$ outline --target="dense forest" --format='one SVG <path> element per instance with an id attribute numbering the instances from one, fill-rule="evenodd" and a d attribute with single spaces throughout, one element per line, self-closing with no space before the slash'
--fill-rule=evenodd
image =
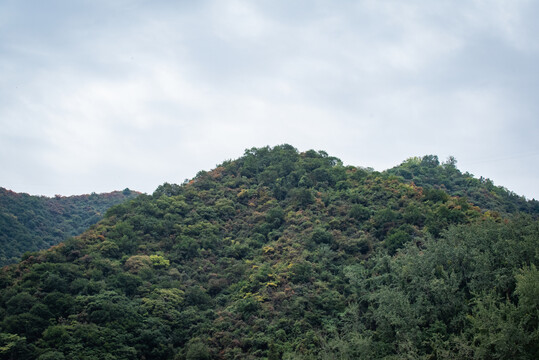
<path id="1" fill-rule="evenodd" d="M 0 187 L 0 266 L 17 262 L 25 251 L 35 251 L 48 248 L 72 236 L 79 235 L 101 219 L 108 208 L 112 206 L 133 198 L 140 193 L 127 190 L 108 193 L 72 196 L 57 196 L 52 198 L 43 196 L 33 196 L 23 193 L 17 193 Z"/>
<path id="2" fill-rule="evenodd" d="M 151 195 L 142 195 L 109 209 L 103 219 L 82 234 L 47 250 L 25 254 L 21 262 L 0 270 L 0 359 L 455 359 L 539 359 L 539 225 L 537 204 L 458 171 L 453 160 L 441 165 L 435 157 L 416 158 L 384 173 L 344 164 L 323 151 L 298 152 L 292 145 L 248 149 L 242 158 L 226 161 L 211 171 L 200 171 L 195 178 L 180 185 L 164 183 Z"/>
<path id="3" fill-rule="evenodd" d="M 481 177 L 477 179 L 470 174 L 460 172 L 456 166 L 457 160 L 452 156 L 445 163 L 440 164 L 438 157 L 433 155 L 410 158 L 398 166 L 386 171 L 387 174 L 399 176 L 403 180 L 409 183 L 413 183 L 426 189 L 441 189 L 453 196 L 466 197 L 470 201 L 483 209 L 497 212 L 506 215 L 518 212 L 533 214 L 539 214 L 539 201 L 535 200 L 528 201 L 522 196 L 516 194 L 501 186 L 495 186 L 490 179 Z"/>

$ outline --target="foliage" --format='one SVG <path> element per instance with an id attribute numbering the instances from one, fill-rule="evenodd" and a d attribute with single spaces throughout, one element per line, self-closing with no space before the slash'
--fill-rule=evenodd
<path id="1" fill-rule="evenodd" d="M 20 263 L 4 268 L 0 273 L 0 358 L 144 359 L 362 359 L 537 358 L 538 330 L 537 276 L 539 224 L 534 215 L 518 213 L 494 216 L 460 197 L 451 196 L 442 186 L 420 187 L 390 173 L 343 165 L 341 161 L 322 151 L 299 152 L 290 145 L 248 149 L 243 157 L 223 163 L 211 171 L 200 171 L 194 179 L 181 185 L 163 184 L 151 195 L 144 195 L 111 208 L 103 220 L 79 236 L 50 249 L 26 256 Z M 435 156 L 417 160 L 419 166 L 435 169 L 440 166 Z"/>
<path id="2" fill-rule="evenodd" d="M 19 261 L 24 252 L 30 252 L 48 248 L 61 242 L 70 237 L 78 235 L 100 220 L 106 211 L 112 206 L 135 197 L 140 194 L 127 189 L 110 193 L 84 195 L 65 197 L 58 195 L 52 198 L 41 196 L 33 196 L 23 193 L 16 193 L 0 187 L 0 266 Z"/>
<path id="3" fill-rule="evenodd" d="M 436 155 L 427 155 L 421 158 L 417 157 L 409 158 L 398 166 L 386 171 L 387 174 L 396 175 L 404 181 L 423 187 L 426 191 L 427 197 L 434 199 L 440 197 L 445 197 L 449 194 L 453 196 L 465 197 L 484 210 L 492 210 L 494 216 L 505 215 L 517 212 L 523 212 L 531 214 L 537 217 L 539 213 L 539 201 L 534 199 L 528 201 L 522 196 L 516 194 L 501 186 L 495 186 L 492 180 L 483 177 L 474 178 L 472 174 L 461 172 L 456 166 L 457 160 L 451 156 L 441 165 Z"/>

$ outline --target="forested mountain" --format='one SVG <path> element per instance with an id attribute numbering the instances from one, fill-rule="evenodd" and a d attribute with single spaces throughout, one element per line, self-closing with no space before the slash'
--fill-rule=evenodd
<path id="1" fill-rule="evenodd" d="M 100 220 L 107 209 L 114 205 L 133 198 L 139 194 L 126 189 L 122 192 L 118 191 L 109 193 L 73 196 L 66 197 L 58 196 L 52 198 L 41 196 L 33 196 L 23 193 L 17 193 L 0 187 L 0 266 L 16 262 L 24 252 L 45 249 L 62 241 L 71 236 L 78 235 Z"/>
<path id="2" fill-rule="evenodd" d="M 539 223 L 535 215 L 516 212 L 494 215 L 468 202 L 466 198 L 450 196 L 435 181 L 430 189 L 406 182 L 397 176 L 343 164 L 340 160 L 321 151 L 300 152 L 288 145 L 247 150 L 242 158 L 224 163 L 181 185 L 163 184 L 151 195 L 144 195 L 109 209 L 104 219 L 84 233 L 48 250 L 26 255 L 22 261 L 0 271 L 0 357 L 4 359 L 447 359 L 539 359 L 539 251 Z"/>
<path id="3" fill-rule="evenodd" d="M 440 164 L 438 157 L 433 155 L 409 158 L 400 165 L 386 171 L 385 173 L 395 175 L 405 181 L 422 187 L 426 190 L 442 190 L 452 196 L 467 197 L 469 201 L 483 209 L 507 215 L 516 212 L 522 212 L 535 215 L 539 215 L 539 201 L 535 200 L 528 201 L 522 196 L 516 194 L 501 186 L 495 186 L 490 179 L 481 177 L 477 179 L 468 173 L 462 173 L 456 166 L 457 160 L 451 156 L 445 163 Z M 433 191 L 433 197 L 437 191 Z"/>

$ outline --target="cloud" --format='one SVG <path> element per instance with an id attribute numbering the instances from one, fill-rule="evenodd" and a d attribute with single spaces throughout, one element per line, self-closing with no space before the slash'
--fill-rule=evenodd
<path id="1" fill-rule="evenodd" d="M 1 4 L 0 21 L 0 138 L 2 144 L 0 185 L 31 193 L 64 194 L 119 189 L 127 186 L 149 192 L 164 181 L 179 182 L 224 160 L 240 156 L 245 148 L 288 142 L 301 149 L 323 149 L 353 165 L 372 166 L 380 170 L 399 163 L 408 156 L 436 153 L 442 158 L 454 154 L 465 169 L 487 177 L 518 192 L 538 198 L 534 181 L 539 175 L 527 158 L 497 164 L 480 160 L 536 151 L 538 105 L 533 96 L 537 91 L 537 46 L 535 42 L 537 6 L 532 1 L 458 2 L 391 1 L 329 2 L 270 2 L 226 1 L 183 2 L 126 0 L 119 2 L 55 2 L 48 7 L 38 2 Z M 31 180 L 37 173 L 42 181 Z"/>

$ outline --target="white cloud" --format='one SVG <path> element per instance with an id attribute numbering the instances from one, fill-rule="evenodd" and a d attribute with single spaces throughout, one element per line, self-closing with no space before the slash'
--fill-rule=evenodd
<path id="1" fill-rule="evenodd" d="M 536 22 L 536 17 L 537 6 L 533 1 L 527 0 L 497 0 L 493 1 L 475 0 L 472 7 L 467 11 L 468 26 L 484 32 L 502 39 L 519 51 L 527 52 L 532 51 L 537 51 L 536 32 L 530 30 L 530 25 L 529 21 Z"/>
<path id="2" fill-rule="evenodd" d="M 537 59 L 534 18 L 538 11 L 531 1 L 461 2 L 394 2 L 364 1 L 356 3 L 312 2 L 308 3 L 234 1 L 210 1 L 193 3 L 125 1 L 121 3 L 87 3 L 82 11 L 75 5 L 55 7 L 53 16 L 43 14 L 27 19 L 25 4 L 13 4 L 0 13 L 10 12 L 12 21 L 0 20 L 4 36 L 0 35 L 0 142 L 7 144 L 0 156 L 0 185 L 35 193 L 79 193 L 129 187 L 149 192 L 163 181 L 181 181 L 228 158 L 240 156 L 245 148 L 288 142 L 301 149 L 323 149 L 351 164 L 382 168 L 393 166 L 409 156 L 436 153 L 442 158 L 454 154 L 462 165 L 495 154 L 524 153 L 535 146 L 529 141 L 538 130 L 533 122 L 539 110 L 530 94 L 538 89 L 531 72 Z M 517 188 L 520 180 L 539 176 L 524 160 L 519 167 L 506 168 L 519 176 L 503 177 L 505 187 Z M 529 196 L 538 197 L 529 181 L 519 188 Z M 41 185 L 30 178 L 31 169 L 40 169 Z"/>

